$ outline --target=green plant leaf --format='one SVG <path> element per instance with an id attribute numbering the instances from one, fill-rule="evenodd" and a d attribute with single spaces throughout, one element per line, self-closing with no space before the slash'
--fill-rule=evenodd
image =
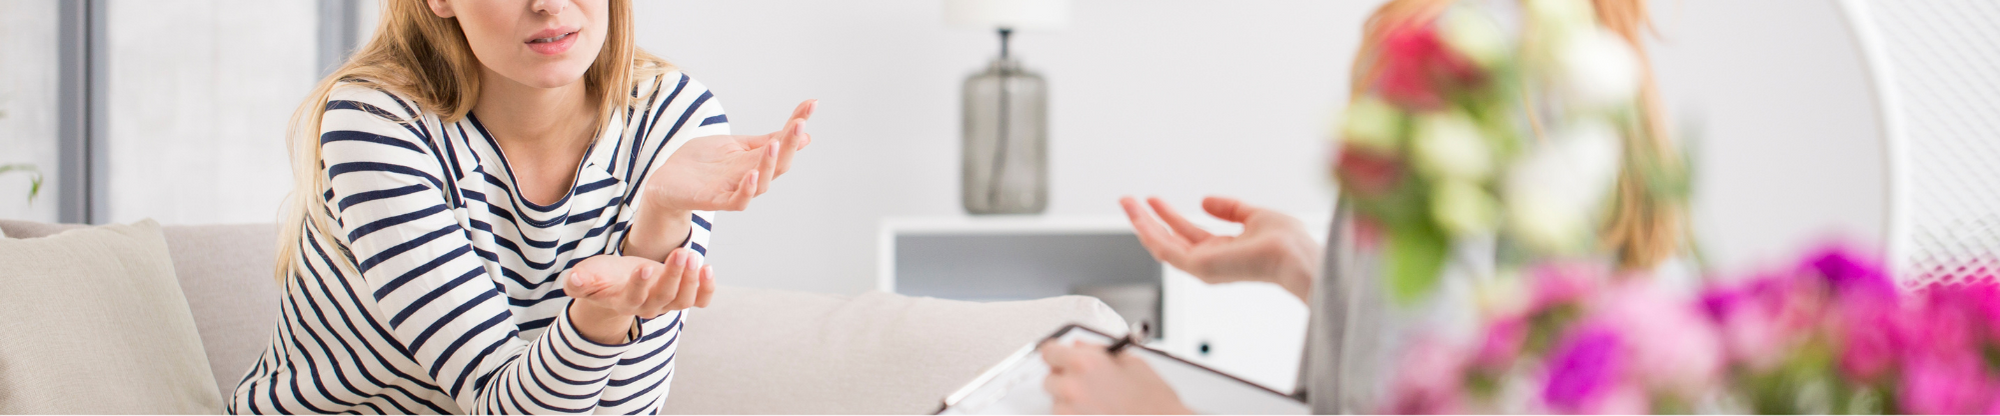
<path id="1" fill-rule="evenodd" d="M 0 165 L 0 174 L 12 172 L 23 172 L 29 174 L 31 186 L 29 191 L 28 200 L 31 204 L 36 199 L 43 184 L 44 178 L 38 169 L 33 164 L 11 164 L 7 165 Z"/>
<path id="2" fill-rule="evenodd" d="M 1421 299 L 1434 289 L 1439 279 L 1445 257 L 1448 242 L 1436 226 L 1427 221 L 1408 221 L 1392 226 L 1386 238 L 1388 242 L 1387 247 L 1389 288 L 1393 299 L 1400 305 L 1408 306 Z"/>

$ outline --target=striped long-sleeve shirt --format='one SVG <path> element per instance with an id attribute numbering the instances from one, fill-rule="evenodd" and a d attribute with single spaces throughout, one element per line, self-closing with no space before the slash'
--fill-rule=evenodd
<path id="1" fill-rule="evenodd" d="M 633 105 L 613 117 L 581 161 L 569 194 L 551 205 L 538 205 L 521 196 L 503 153 L 475 115 L 447 124 L 410 100 L 363 81 L 344 82 L 331 92 L 319 136 L 327 188 L 322 195 L 331 230 L 304 223 L 272 343 L 235 390 L 228 410 L 233 413 L 655 413 L 667 395 L 683 316 L 677 311 L 640 323 L 637 338 L 623 345 L 600 345 L 582 337 L 569 320 L 562 280 L 574 264 L 594 255 L 619 255 L 643 181 L 689 138 L 729 133 L 722 107 L 701 84 L 676 71 L 640 84 Z M 705 255 L 712 215 L 696 211 L 686 245 Z"/>

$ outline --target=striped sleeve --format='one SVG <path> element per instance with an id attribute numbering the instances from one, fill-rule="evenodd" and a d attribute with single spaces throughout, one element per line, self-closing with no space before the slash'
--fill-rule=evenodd
<path id="1" fill-rule="evenodd" d="M 409 105 L 386 93 L 351 84 L 333 92 L 321 126 L 321 149 L 339 235 L 365 285 L 355 287 L 376 299 L 376 315 L 387 318 L 392 336 L 462 410 L 473 413 L 592 413 L 613 367 L 630 346 L 594 344 L 577 332 L 566 310 L 535 340 L 522 340 L 506 299 L 473 250 L 467 233 L 452 212 L 447 194 L 452 179 L 422 125 L 395 121 L 419 119 Z"/>
<path id="2" fill-rule="evenodd" d="M 619 359 L 600 403 L 599 414 L 654 413 L 665 400 L 674 370 L 673 360 L 686 311 L 675 311 L 642 323 L 643 336 Z M 639 160 L 651 160 L 637 178 L 648 178 L 663 165 L 667 158 L 689 140 L 698 137 L 731 134 L 723 107 L 701 84 L 684 75 L 668 74 L 659 85 L 663 91 L 657 100 L 648 104 L 648 114 L 658 114 L 647 119 L 640 129 L 647 134 L 639 136 L 646 145 L 635 147 L 640 153 Z M 691 234 L 686 245 L 706 258 L 714 212 L 698 211 L 691 216 Z"/>

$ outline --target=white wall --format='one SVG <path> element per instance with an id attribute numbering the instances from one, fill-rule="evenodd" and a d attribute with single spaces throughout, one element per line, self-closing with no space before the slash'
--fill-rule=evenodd
<path id="1" fill-rule="evenodd" d="M 18 173 L 0 174 L 0 218 L 52 222 L 56 220 L 58 203 L 55 190 L 61 185 L 56 177 L 59 157 L 57 98 L 58 71 L 57 48 L 58 3 L 53 0 L 0 0 L 0 52 L 0 94 L 0 165 L 23 163 L 35 164 L 46 180 L 38 198 L 31 202 L 28 198 L 31 183 L 29 175 Z"/>
<path id="2" fill-rule="evenodd" d="M 315 66 L 316 6 L 312 1 L 216 0 L 163 2 L 134 0 L 111 1 L 106 19 L 109 44 L 109 220 L 116 223 L 151 218 L 167 224 L 272 222 L 291 181 L 282 134 L 291 113 L 318 78 Z"/>
<path id="3" fill-rule="evenodd" d="M 945 27 L 937 0 L 739 0 L 727 1 L 638 2 L 640 44 L 682 66 L 718 93 L 740 134 L 774 130 L 799 99 L 822 98 L 821 112 L 809 126 L 817 139 L 791 173 L 747 212 L 722 214 L 713 258 L 727 284 L 852 293 L 872 288 L 875 231 L 880 217 L 958 215 L 958 84 L 996 52 L 992 33 Z M 1190 209 L 1205 194 L 1229 194 L 1292 212 L 1326 214 L 1332 197 L 1325 176 L 1325 134 L 1346 92 L 1347 64 L 1358 42 L 1359 26 L 1376 1 L 1144 1 L 1075 0 L 1073 22 L 1066 31 L 1017 33 L 1014 51 L 1051 81 L 1051 215 L 1115 216 L 1120 194 L 1157 194 Z M 1677 118 L 1702 125 L 1695 225 L 1707 252 L 1724 267 L 1735 268 L 1785 258 L 1834 230 L 1871 241 L 1881 235 L 1882 180 L 1872 103 L 1853 47 L 1831 1 L 1749 2 L 1655 0 L 1652 5 L 1663 36 L 1654 47 L 1660 84 Z"/>
<path id="4" fill-rule="evenodd" d="M 1883 238 L 1886 190 L 1879 121 L 1861 58 L 1834 1 L 1793 0 L 1777 1 L 1654 0 L 1652 9 L 1662 36 L 1653 46 L 1659 81 L 1676 117 L 1698 125 L 1695 227 L 1704 249 L 1724 270 L 1784 266 L 1814 246 L 1837 237 L 1874 245 Z"/>
<path id="5" fill-rule="evenodd" d="M 678 64 L 715 90 L 740 134 L 774 131 L 800 99 L 821 98 L 820 112 L 808 126 L 816 139 L 790 173 L 746 212 L 721 214 L 712 259 L 726 284 L 856 293 L 873 287 L 876 230 L 881 217 L 959 215 L 959 83 L 997 53 L 997 36 L 989 31 L 945 27 L 937 0 L 639 2 L 640 44 Z M 1298 212 L 1329 213 L 1332 195 L 1324 174 L 1325 132 L 1344 92 L 1346 58 L 1354 52 L 1367 2 L 1289 1 L 1232 2 L 1166 1 L 1129 2 L 1076 1 L 1071 26 L 1062 31 L 1017 33 L 1013 51 L 1051 84 L 1051 202 L 1046 215 L 1120 216 L 1115 199 L 1124 194 L 1157 194 L 1191 207 L 1202 194 L 1223 193 Z"/>

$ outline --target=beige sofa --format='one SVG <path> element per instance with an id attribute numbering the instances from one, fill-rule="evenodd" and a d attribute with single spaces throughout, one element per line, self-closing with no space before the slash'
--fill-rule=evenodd
<path id="1" fill-rule="evenodd" d="M 1068 296 L 1029 301 L 982 303 L 910 297 L 878 292 L 847 296 L 725 286 L 718 291 L 712 307 L 691 313 L 665 414 L 873 413 L 896 414 L 935 412 L 941 398 L 1014 350 L 1069 322 L 1102 328 L 1120 328 L 1120 317 L 1094 298 Z M 270 340 L 277 314 L 277 290 L 269 277 L 274 256 L 274 228 L 269 225 L 160 226 L 177 280 L 218 390 L 226 397 Z M 0 234 L 16 239 L 45 237 L 82 226 L 0 220 Z M 0 285 L 8 279 L 34 279 L 0 270 Z M 23 377 L 4 373 L 6 366 L 0 361 L 0 377 Z M 91 393 L 77 392 L 77 400 L 88 400 Z M 37 334 L 5 334 L 32 337 Z"/>

